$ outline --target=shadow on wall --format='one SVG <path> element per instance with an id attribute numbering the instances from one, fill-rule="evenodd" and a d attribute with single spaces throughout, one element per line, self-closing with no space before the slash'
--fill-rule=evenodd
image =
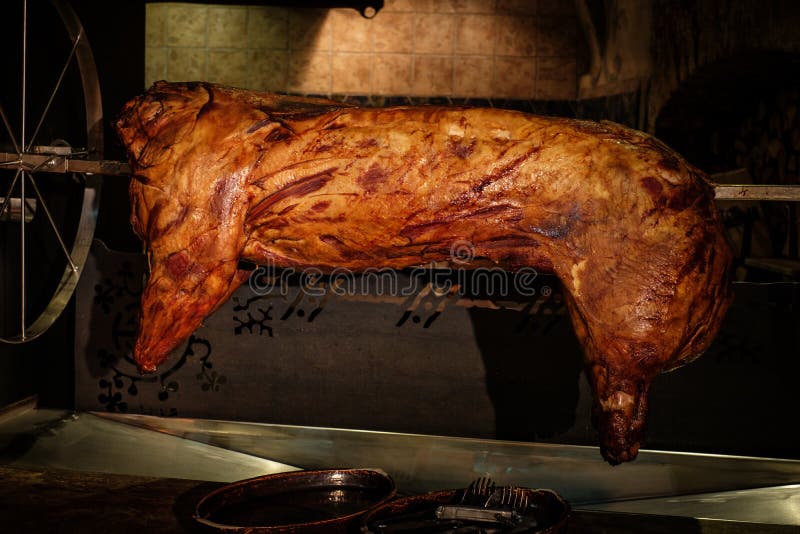
<path id="1" fill-rule="evenodd" d="M 588 411 L 579 406 L 582 366 L 582 352 L 570 325 L 568 316 L 561 314 L 535 316 L 509 310 L 471 309 L 470 316 L 475 336 L 486 371 L 486 387 L 495 412 L 495 438 L 504 440 L 535 441 L 547 440 L 558 436 L 559 441 L 570 438 L 562 435 L 577 427 L 587 428 L 588 421 L 575 421 L 579 418 L 588 420 Z M 585 442 L 587 436 L 578 441 Z"/>

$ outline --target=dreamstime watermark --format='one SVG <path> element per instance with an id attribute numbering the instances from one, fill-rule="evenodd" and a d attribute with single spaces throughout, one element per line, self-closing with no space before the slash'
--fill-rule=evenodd
<path id="1" fill-rule="evenodd" d="M 512 272 L 496 267 L 469 267 L 475 258 L 475 249 L 471 241 L 459 240 L 451 244 L 449 265 L 443 268 L 434 264 L 416 267 L 402 271 L 388 268 L 370 268 L 356 271 L 346 268 L 336 268 L 326 272 L 314 267 L 298 269 L 292 267 L 280 268 L 271 263 L 259 266 L 250 274 L 249 285 L 252 292 L 260 296 L 271 294 L 288 295 L 292 286 L 298 286 L 307 296 L 320 297 L 330 293 L 340 296 L 362 296 L 366 295 L 410 297 L 419 293 L 423 285 L 430 284 L 431 290 L 438 296 L 454 293 L 471 295 L 486 294 L 496 298 L 516 296 L 534 296 L 538 293 L 547 298 L 552 290 L 547 286 L 536 287 L 538 273 L 534 268 L 524 267 Z"/>
<path id="2" fill-rule="evenodd" d="M 456 240 L 451 244 L 450 251 L 450 258 L 453 263 L 461 265 L 466 265 L 472 262 L 475 257 L 474 245 L 470 241 L 464 240 Z"/>

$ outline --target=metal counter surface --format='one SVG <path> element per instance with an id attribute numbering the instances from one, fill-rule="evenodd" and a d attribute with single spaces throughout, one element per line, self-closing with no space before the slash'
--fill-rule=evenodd
<path id="1" fill-rule="evenodd" d="M 794 525 L 800 526 L 800 484 L 791 485 L 689 495 L 589 505 L 584 505 L 580 509 L 643 514 L 655 514 L 671 516 L 687 516 L 696 518 L 768 524 Z"/>
<path id="2" fill-rule="evenodd" d="M 401 492 L 417 493 L 439 489 L 463 487 L 476 477 L 489 476 L 499 483 L 554 489 L 563 495 L 576 509 L 699 518 L 714 520 L 800 526 L 800 461 L 643 450 L 635 462 L 613 467 L 602 461 L 598 448 L 350 430 L 193 419 L 163 418 L 135 415 L 97 414 L 105 418 L 310 469 L 330 467 L 378 467 L 391 474 Z"/>
<path id="3" fill-rule="evenodd" d="M 297 467 L 160 433 L 150 432 L 85 413 L 73 413 L 64 411 L 27 409 L 23 408 L 0 417 L 0 464 L 18 467 L 50 468 L 113 474 L 228 482 L 265 474 L 296 470 Z"/>
<path id="4" fill-rule="evenodd" d="M 232 481 L 268 473 L 302 468 L 359 467 L 380 468 L 392 475 L 402 493 L 416 493 L 439 489 L 463 487 L 478 476 L 491 476 L 497 483 L 550 488 L 562 494 L 575 508 L 589 514 L 629 514 L 694 518 L 708 522 L 800 526 L 800 461 L 653 451 L 642 451 L 637 461 L 613 468 L 602 461 L 597 448 L 308 427 L 117 414 L 68 413 L 50 410 L 32 410 L 0 418 L 0 464 L 215 481 Z"/>

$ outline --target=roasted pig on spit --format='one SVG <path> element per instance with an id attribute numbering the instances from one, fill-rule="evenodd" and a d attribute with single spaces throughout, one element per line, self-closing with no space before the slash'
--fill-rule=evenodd
<path id="1" fill-rule="evenodd" d="M 637 456 L 646 415 L 648 388 L 656 375 L 691 361 L 707 348 L 717 332 L 731 298 L 728 276 L 731 259 L 711 190 L 703 174 L 654 138 L 615 124 L 532 116 L 514 111 L 445 107 L 358 108 L 335 102 L 246 91 L 211 84 L 160 82 L 126 104 L 116 125 L 135 175 L 130 187 L 133 228 L 146 244 L 150 275 L 142 296 L 141 315 L 134 355 L 142 372 L 151 372 L 247 279 L 249 273 L 238 268 L 240 260 L 283 267 L 317 267 L 324 269 L 401 268 L 448 260 L 453 242 L 470 241 L 478 258 L 511 271 L 525 267 L 555 273 L 563 284 L 572 323 L 585 352 L 586 371 L 592 385 L 602 453 L 611 464 L 631 460 Z"/>

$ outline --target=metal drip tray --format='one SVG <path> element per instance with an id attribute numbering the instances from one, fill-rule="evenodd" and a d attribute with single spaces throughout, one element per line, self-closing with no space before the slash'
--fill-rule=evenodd
<path id="1" fill-rule="evenodd" d="M 578 505 L 778 486 L 800 483 L 800 461 L 775 459 L 643 450 L 636 461 L 613 467 L 602 461 L 597 447 L 515 442 L 299 426 L 97 413 L 100 417 L 263 458 L 267 458 L 308 469 L 320 469 L 333 465 L 369 466 L 381 468 L 391 475 L 402 493 L 420 493 L 447 488 L 463 487 L 465 481 L 488 475 L 498 483 L 555 489 L 573 505 Z"/>
<path id="2" fill-rule="evenodd" d="M 222 448 L 118 423 L 85 413 L 74 413 L 56 410 L 37 410 L 24 408 L 0 417 L 0 464 L 29 468 L 49 468 L 114 474 L 227 482 L 266 474 L 297 470 L 297 467 Z"/>
<path id="3" fill-rule="evenodd" d="M 578 518 L 609 518 L 609 514 L 649 515 L 711 521 L 800 526 L 800 461 L 642 450 L 637 461 L 612 468 L 601 460 L 597 448 L 349 430 L 207 420 L 111 414 L 73 413 L 26 409 L 0 417 L 0 463 L 18 467 L 63 469 L 228 482 L 281 471 L 343 467 L 379 468 L 393 477 L 401 494 L 414 494 L 459 487 L 478 477 L 489 476 L 499 483 L 556 490 L 571 504 Z"/>

